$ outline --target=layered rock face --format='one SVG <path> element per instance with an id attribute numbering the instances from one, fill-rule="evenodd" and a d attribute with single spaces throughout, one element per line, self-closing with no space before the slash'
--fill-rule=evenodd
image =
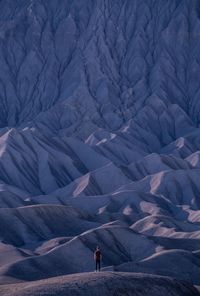
<path id="1" fill-rule="evenodd" d="M 0 241 L 0 273 L 3 283 L 10 278 L 32 280 L 85 271 L 91 271 L 95 268 L 92 256 L 96 244 L 101 247 L 103 254 L 103 268 L 120 271 L 133 271 L 165 275 L 199 284 L 200 260 L 200 130 L 199 126 L 200 118 L 199 88 L 200 84 L 200 6 L 198 0 L 55 0 L 0 0 Z"/>

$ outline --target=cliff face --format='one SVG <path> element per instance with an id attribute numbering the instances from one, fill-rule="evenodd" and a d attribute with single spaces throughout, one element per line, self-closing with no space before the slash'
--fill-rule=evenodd
<path id="1" fill-rule="evenodd" d="M 35 272 L 37 268 L 45 269 L 46 263 L 54 265 L 54 260 L 60 261 L 63 253 L 70 253 L 66 261 L 54 268 L 55 274 L 44 273 L 43 277 L 82 271 L 91 271 L 94 262 L 75 263 L 72 250 L 77 249 L 84 258 L 91 255 L 96 244 L 100 244 L 110 255 L 104 258 L 104 267 L 109 265 L 118 270 L 135 270 L 172 276 L 189 280 L 198 284 L 199 263 L 200 183 L 200 135 L 199 131 L 200 113 L 200 6 L 197 0 L 30 0 L 0 0 L 0 208 L 0 233 L 2 254 L 11 254 L 7 259 L 3 255 L 0 274 L 17 276 L 19 265 L 22 272 L 28 268 Z M 173 258 L 166 265 L 166 256 Z M 108 252 L 108 243 L 112 246 Z"/>
<path id="2" fill-rule="evenodd" d="M 152 113 L 162 113 L 163 108 L 168 115 L 170 108 L 175 108 L 172 115 L 177 112 L 176 117 L 188 115 L 194 123 L 199 123 L 199 105 L 198 101 L 199 85 L 199 41 L 199 8 L 198 1 L 193 0 L 141 1 L 118 0 L 74 1 L 65 0 L 61 1 L 52 0 L 48 1 L 13 1 L 5 0 L 0 3 L 0 57 L 1 123 L 2 127 L 9 126 L 14 127 L 35 119 L 39 113 L 47 111 L 54 106 L 51 113 L 55 113 L 54 108 L 61 104 L 69 104 L 64 117 L 66 122 L 60 124 L 62 128 L 68 127 L 73 123 L 80 124 L 88 120 L 94 131 L 96 126 L 108 129 L 116 130 L 123 126 L 128 120 L 133 119 L 150 107 Z M 173 139 L 179 136 L 171 131 Z M 169 120 L 169 129 L 173 127 L 173 123 Z M 146 129 L 147 121 L 141 127 Z"/>

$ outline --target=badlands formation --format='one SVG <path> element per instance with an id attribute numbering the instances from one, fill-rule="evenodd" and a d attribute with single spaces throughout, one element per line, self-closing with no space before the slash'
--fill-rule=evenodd
<path id="1" fill-rule="evenodd" d="M 1 295 L 31 295 L 63 294 L 66 288 L 74 295 L 84 295 L 77 292 L 74 281 L 84 289 L 92 285 L 99 296 L 99 287 L 105 287 L 104 295 L 131 295 L 141 290 L 144 295 L 161 295 L 161 286 L 163 295 L 194 295 L 198 293 L 192 285 L 200 286 L 200 83 L 200 5 L 198 0 L 0 0 L 0 273 Z M 94 269 L 93 252 L 97 244 L 103 252 L 103 274 L 90 274 Z M 114 293 L 117 285 L 127 288 Z M 48 293 L 49 285 L 54 289 Z"/>

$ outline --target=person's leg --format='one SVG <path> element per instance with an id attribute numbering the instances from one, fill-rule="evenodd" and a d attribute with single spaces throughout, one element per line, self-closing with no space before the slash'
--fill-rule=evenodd
<path id="1" fill-rule="evenodd" d="M 96 259 L 96 272 L 98 269 L 98 261 Z"/>
<path id="2" fill-rule="evenodd" d="M 99 270 L 100 272 L 101 264 L 100 259 L 98 263 Z"/>

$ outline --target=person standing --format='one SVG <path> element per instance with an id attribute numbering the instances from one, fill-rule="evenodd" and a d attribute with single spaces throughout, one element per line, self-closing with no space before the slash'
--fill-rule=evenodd
<path id="1" fill-rule="evenodd" d="M 94 259 L 96 263 L 96 272 L 99 271 L 100 271 L 101 267 L 101 265 L 102 255 L 99 247 L 97 245 L 97 247 L 94 253 Z"/>

